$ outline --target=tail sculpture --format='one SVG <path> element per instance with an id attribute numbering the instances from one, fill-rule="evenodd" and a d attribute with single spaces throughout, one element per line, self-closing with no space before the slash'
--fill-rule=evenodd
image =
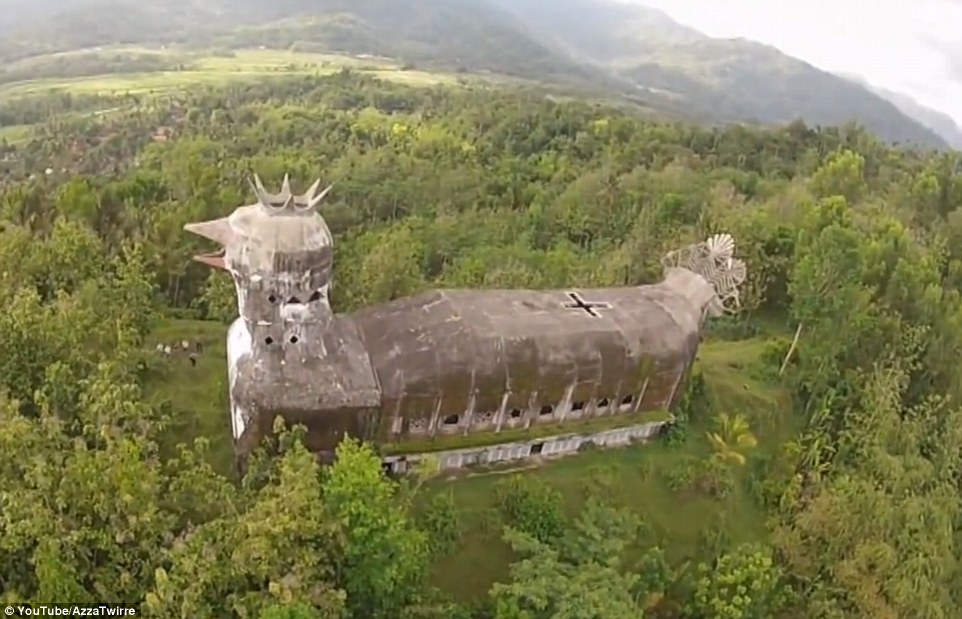
<path id="1" fill-rule="evenodd" d="M 567 430 L 554 439 L 537 438 L 549 427 L 530 436 L 531 442 L 506 442 L 502 429 L 524 435 L 535 426 L 575 423 L 581 419 L 664 413 L 673 409 L 696 354 L 705 318 L 736 310 L 739 286 L 746 280 L 745 264 L 734 257 L 734 238 L 724 233 L 664 256 L 665 280 L 644 286 L 543 290 L 437 289 L 338 315 L 328 301 L 333 261 L 333 236 L 317 207 L 329 192 L 317 181 L 303 194 L 294 194 L 287 176 L 277 192 L 269 191 L 256 175 L 250 183 L 257 201 L 237 208 L 227 217 L 185 225 L 186 230 L 216 242 L 221 250 L 195 259 L 228 272 L 236 285 L 239 315 L 228 331 L 228 365 L 232 427 L 239 464 L 273 428 L 276 417 L 308 427 L 307 446 L 327 461 L 343 436 L 363 437 L 388 450 L 430 444 L 426 449 L 448 454 L 446 466 L 517 459 L 535 453 L 565 453 L 578 450 Z M 660 422 L 650 421 L 631 436 L 647 437 Z M 479 443 L 472 453 L 465 456 L 462 440 L 469 435 Z M 404 457 L 392 456 L 392 466 L 402 467 Z M 617 441 L 604 431 L 596 441 Z"/>
<path id="2" fill-rule="evenodd" d="M 733 237 L 728 233 L 714 235 L 703 242 L 670 252 L 663 257 L 662 263 L 665 268 L 683 268 L 701 276 L 714 288 L 716 297 L 707 309 L 713 315 L 719 315 L 737 310 L 739 303 L 739 286 L 745 281 L 747 274 L 745 263 L 740 259 L 734 258 L 735 242 Z"/>

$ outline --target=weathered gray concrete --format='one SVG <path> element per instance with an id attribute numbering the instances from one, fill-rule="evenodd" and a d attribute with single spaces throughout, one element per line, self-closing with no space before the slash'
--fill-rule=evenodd
<path id="1" fill-rule="evenodd" d="M 292 195 L 287 177 L 277 195 L 267 192 L 255 176 L 256 204 L 239 207 L 229 217 L 185 225 L 186 230 L 220 243 L 222 250 L 195 259 L 231 274 L 237 289 L 239 317 L 228 331 L 228 347 L 232 424 L 237 454 L 241 459 L 271 432 L 276 416 L 307 426 L 309 448 L 327 456 L 346 434 L 389 445 L 444 435 L 486 433 L 547 423 L 557 424 L 592 417 L 671 409 L 680 397 L 682 383 L 694 359 L 704 318 L 724 311 L 744 279 L 744 265 L 732 257 L 735 242 L 725 234 L 665 256 L 666 280 L 650 286 L 555 290 L 437 290 L 336 316 L 328 303 L 334 239 L 316 207 L 329 190 L 318 193 L 319 182 L 301 196 Z"/>
<path id="2" fill-rule="evenodd" d="M 393 473 L 402 474 L 408 471 L 426 457 L 436 458 L 441 471 L 477 466 L 500 464 L 524 460 L 536 456 L 544 458 L 554 458 L 577 454 L 588 442 L 598 448 L 607 448 L 623 446 L 639 441 L 647 441 L 658 435 L 671 422 L 652 422 L 590 434 L 565 434 L 553 437 L 527 441 L 504 443 L 495 445 L 404 456 L 389 456 L 384 458 L 384 463 Z"/>

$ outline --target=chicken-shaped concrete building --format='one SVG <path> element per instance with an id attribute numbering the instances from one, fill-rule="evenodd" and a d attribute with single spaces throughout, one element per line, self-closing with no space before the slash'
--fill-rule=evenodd
<path id="1" fill-rule="evenodd" d="M 256 176 L 251 184 L 258 200 L 221 219 L 185 225 L 186 230 L 220 243 L 222 251 L 194 258 L 202 263 L 228 271 L 236 284 L 239 316 L 228 331 L 228 359 L 232 429 L 239 462 L 272 430 L 275 417 L 306 426 L 308 448 L 328 458 L 344 435 L 354 436 L 379 444 L 384 452 L 411 453 L 473 445 L 473 456 L 445 460 L 449 465 L 509 459 L 543 451 L 529 439 L 574 433 L 587 424 L 597 432 L 603 416 L 615 429 L 670 410 L 682 394 L 682 385 L 694 360 L 704 319 L 727 310 L 745 277 L 745 264 L 733 257 L 734 242 L 724 234 L 664 257 L 665 280 L 655 285 L 574 290 L 434 290 L 338 316 L 329 306 L 333 244 L 332 234 L 317 208 L 331 187 L 319 192 L 319 180 L 304 195 L 293 195 L 286 176 L 279 194 L 269 193 Z"/>

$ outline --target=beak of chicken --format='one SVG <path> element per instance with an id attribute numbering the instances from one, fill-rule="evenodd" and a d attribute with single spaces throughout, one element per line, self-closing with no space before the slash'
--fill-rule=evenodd
<path id="1" fill-rule="evenodd" d="M 212 220 L 186 224 L 183 228 L 189 232 L 216 242 L 221 245 L 221 249 L 217 251 L 194 256 L 194 260 L 217 269 L 228 270 L 225 260 L 226 252 L 226 246 L 234 234 L 226 218 Z"/>

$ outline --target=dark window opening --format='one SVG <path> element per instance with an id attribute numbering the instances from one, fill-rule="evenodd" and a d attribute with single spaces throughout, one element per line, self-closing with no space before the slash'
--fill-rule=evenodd
<path id="1" fill-rule="evenodd" d="M 510 416 L 515 419 L 519 418 L 523 415 L 521 410 L 517 408 L 513 408 L 510 412 Z"/>
<path id="2" fill-rule="evenodd" d="M 296 344 L 299 340 L 299 338 L 295 335 L 296 336 L 291 336 L 289 340 L 291 344 Z"/>
<path id="3" fill-rule="evenodd" d="M 308 302 L 315 302 L 321 299 L 323 295 L 321 293 L 318 289 L 317 291 L 314 291 L 310 297 Z"/>
<path id="4" fill-rule="evenodd" d="M 444 425 L 457 425 L 459 420 L 459 415 L 449 415 L 445 417 L 443 421 Z"/>
<path id="5" fill-rule="evenodd" d="M 287 303 L 290 304 L 301 304 L 301 302 L 297 296 L 292 296 L 288 299 Z"/>
<path id="6" fill-rule="evenodd" d="M 534 455 L 542 453 L 544 443 L 538 443 L 532 446 L 530 454 Z"/>
<path id="7" fill-rule="evenodd" d="M 621 401 L 621 405 L 629 405 L 633 402 L 633 398 L 634 399 L 632 394 L 627 394 L 629 395 L 624 396 Z"/>
<path id="8" fill-rule="evenodd" d="M 491 423 L 494 419 L 495 413 L 491 412 L 484 412 L 482 413 L 477 413 L 474 415 L 473 422 L 478 425 Z"/>
<path id="9" fill-rule="evenodd" d="M 264 339 L 265 344 L 269 345 L 273 344 L 274 341 L 272 337 L 269 336 Z"/>
<path id="10" fill-rule="evenodd" d="M 553 406 L 551 405 L 545 405 L 541 407 L 540 411 L 540 415 L 544 416 L 553 414 Z"/>
<path id="11" fill-rule="evenodd" d="M 585 407 L 585 402 L 579 402 L 574 402 L 571 407 L 572 411 L 582 411 Z"/>
<path id="12" fill-rule="evenodd" d="M 269 303 L 273 304 L 275 303 L 277 299 L 275 295 L 272 294 L 268 296 L 268 299 Z"/>
<path id="13" fill-rule="evenodd" d="M 604 408 L 608 406 L 610 401 L 606 398 L 602 398 L 602 399 L 598 401 L 597 406 L 599 408 Z"/>

